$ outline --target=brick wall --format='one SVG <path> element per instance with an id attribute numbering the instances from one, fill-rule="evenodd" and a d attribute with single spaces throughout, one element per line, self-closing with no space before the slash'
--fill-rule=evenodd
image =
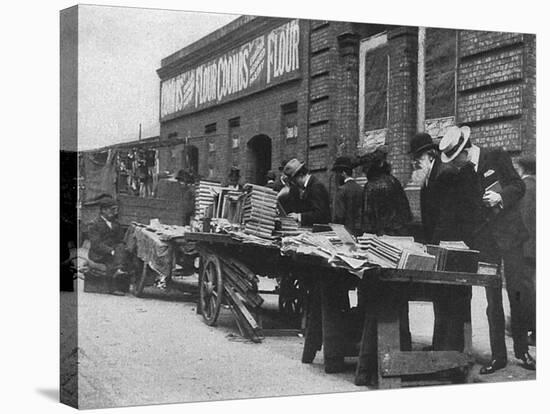
<path id="1" fill-rule="evenodd" d="M 388 159 L 392 166 L 392 173 L 404 184 L 409 181 L 411 173 L 411 165 L 409 153 L 409 141 L 416 131 L 417 58 L 418 49 L 417 34 L 417 28 L 402 27 L 388 32 L 388 40 L 390 48 L 390 78 L 388 91 L 389 111 L 388 128 L 386 142 L 389 148 Z"/>
<path id="2" fill-rule="evenodd" d="M 512 33 L 469 31 L 459 31 L 458 89 L 457 122 L 468 124 L 472 129 L 472 140 L 482 146 L 491 147 L 500 147 L 510 151 L 514 158 L 526 153 L 535 154 L 535 36 Z"/>

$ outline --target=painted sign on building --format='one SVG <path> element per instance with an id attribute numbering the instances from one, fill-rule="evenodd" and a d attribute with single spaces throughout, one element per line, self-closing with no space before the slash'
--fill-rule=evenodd
<path id="1" fill-rule="evenodd" d="M 162 119 L 174 114 L 182 114 L 194 111 L 225 102 L 299 76 L 300 66 L 300 32 L 298 20 L 293 20 L 228 52 L 174 77 L 161 82 L 161 98 L 160 115 Z"/>

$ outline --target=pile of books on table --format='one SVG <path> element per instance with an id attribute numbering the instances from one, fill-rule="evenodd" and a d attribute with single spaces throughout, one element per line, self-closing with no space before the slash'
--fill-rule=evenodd
<path id="1" fill-rule="evenodd" d="M 275 226 L 275 221 L 277 217 L 277 211 L 276 207 L 277 201 L 277 193 L 273 190 L 267 187 L 248 184 L 245 189 L 246 191 L 242 198 L 242 222 L 245 232 L 259 237 L 272 238 Z"/>
<path id="2" fill-rule="evenodd" d="M 221 183 L 213 181 L 205 180 L 200 180 L 200 181 L 196 190 L 195 205 L 195 218 L 198 220 L 204 219 L 206 211 L 214 205 L 214 201 L 221 189 Z"/>
<path id="3" fill-rule="evenodd" d="M 409 269 L 414 270 L 436 270 L 436 256 L 428 253 L 425 246 L 419 243 L 416 243 L 412 237 L 402 237 L 380 236 L 372 234 L 365 234 L 357 238 L 358 242 L 357 245 L 365 254 L 369 262 L 380 266 L 386 268 Z"/>

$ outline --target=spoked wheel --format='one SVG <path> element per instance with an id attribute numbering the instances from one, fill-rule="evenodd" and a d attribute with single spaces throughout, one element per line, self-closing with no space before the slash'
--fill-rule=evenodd
<path id="1" fill-rule="evenodd" d="M 280 312 L 287 315 L 296 317 L 302 314 L 304 307 L 304 291 L 300 284 L 299 280 L 295 278 L 285 278 L 287 277 L 281 279 L 278 304 Z"/>
<path id="2" fill-rule="evenodd" d="M 199 305 L 201 313 L 206 324 L 212 326 L 216 323 L 220 310 L 223 292 L 223 281 L 219 259 L 213 255 L 209 255 L 203 258 L 202 269 L 199 279 Z"/>

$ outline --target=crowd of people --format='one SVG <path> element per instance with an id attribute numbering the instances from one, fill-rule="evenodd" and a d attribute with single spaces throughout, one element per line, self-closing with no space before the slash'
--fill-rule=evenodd
<path id="1" fill-rule="evenodd" d="M 534 156 L 520 159 L 516 170 L 508 153 L 500 149 L 480 148 L 472 142 L 470 127 L 450 127 L 438 145 L 428 133 L 418 133 L 410 139 L 410 157 L 414 166 L 412 181 L 420 187 L 422 231 L 418 241 L 436 245 L 443 241 L 464 241 L 470 248 L 480 251 L 480 261 L 493 263 L 501 267 L 510 306 L 514 354 L 526 369 L 535 370 L 536 362 L 529 352 L 529 346 L 535 339 L 535 289 L 536 247 L 535 210 L 536 162 Z M 331 207 L 329 192 L 324 184 L 310 172 L 304 163 L 294 158 L 280 165 L 280 175 L 270 170 L 266 176 L 267 186 L 277 191 L 280 208 L 302 226 L 333 223 L 344 225 L 350 233 L 357 236 L 366 233 L 397 236 L 411 235 L 412 214 L 406 194 L 399 180 L 393 175 L 387 157 L 387 148 L 382 144 L 353 160 L 349 157 L 338 157 L 332 168 L 338 187 Z M 434 332 L 431 350 L 462 350 L 464 346 L 463 328 L 472 289 L 442 291 L 434 300 Z M 100 214 L 89 230 L 91 242 L 90 259 L 106 264 L 109 272 L 116 277 L 123 274 L 124 251 L 119 227 L 116 221 L 116 203 L 110 196 L 99 200 Z M 491 374 L 507 365 L 502 288 L 486 288 L 487 311 L 492 359 L 481 369 L 480 374 Z M 182 170 L 159 181 L 156 193 L 159 198 L 184 198 L 184 223 L 188 224 L 194 212 L 194 185 L 196 178 L 192 173 Z M 326 372 L 338 372 L 344 369 L 344 352 L 329 331 L 323 339 Z M 347 291 L 337 279 L 323 278 L 321 292 L 323 299 L 341 308 L 346 304 Z M 410 334 L 408 330 L 408 311 L 405 303 L 401 323 L 402 348 L 410 349 Z M 241 190 L 239 169 L 231 168 L 226 185 Z M 364 187 L 355 182 L 353 171 L 360 166 L 368 179 Z M 375 363 L 376 348 L 370 348 L 363 356 L 366 360 L 365 366 Z M 375 324 L 367 318 L 365 332 L 372 334 Z M 336 326 L 344 324 L 337 311 L 332 322 Z M 304 363 L 311 357 L 304 355 Z"/>
<path id="2" fill-rule="evenodd" d="M 422 243 L 437 244 L 442 241 L 462 241 L 480 253 L 480 261 L 496 264 L 501 268 L 511 309 L 511 330 L 514 346 L 514 354 L 526 369 L 535 370 L 536 362 L 529 352 L 529 344 L 535 340 L 535 184 L 536 162 L 534 157 L 525 157 L 519 160 L 518 174 L 506 150 L 482 148 L 472 143 L 469 126 L 450 127 L 438 145 L 428 133 L 418 133 L 410 139 L 410 154 L 414 167 L 412 179 L 421 189 Z M 339 184 L 331 213 L 329 193 L 325 185 L 309 173 L 306 165 L 295 158 L 284 165 L 280 181 L 284 186 L 279 192 L 279 200 L 285 211 L 303 226 L 333 222 L 342 224 L 354 235 L 365 233 L 399 236 L 410 235 L 412 216 L 408 199 L 402 186 L 396 177 L 392 175 L 384 145 L 374 148 L 354 162 L 348 157 L 338 157 L 332 169 Z M 462 328 L 472 290 L 466 288 L 461 291 L 454 289 L 434 297 L 434 334 L 431 348 L 435 350 L 463 349 L 464 345 Z M 506 366 L 508 361 L 505 340 L 505 319 L 501 288 L 486 288 L 486 295 L 492 357 L 490 362 L 481 368 L 480 374 L 490 374 Z M 333 373 L 344 368 L 342 351 L 330 346 L 330 342 L 325 347 L 325 369 Z M 353 180 L 353 168 L 362 166 L 367 179 L 364 189 Z M 328 295 L 337 296 L 342 294 L 334 284 L 325 284 Z M 407 324 L 406 315 L 403 315 L 402 326 Z"/>

